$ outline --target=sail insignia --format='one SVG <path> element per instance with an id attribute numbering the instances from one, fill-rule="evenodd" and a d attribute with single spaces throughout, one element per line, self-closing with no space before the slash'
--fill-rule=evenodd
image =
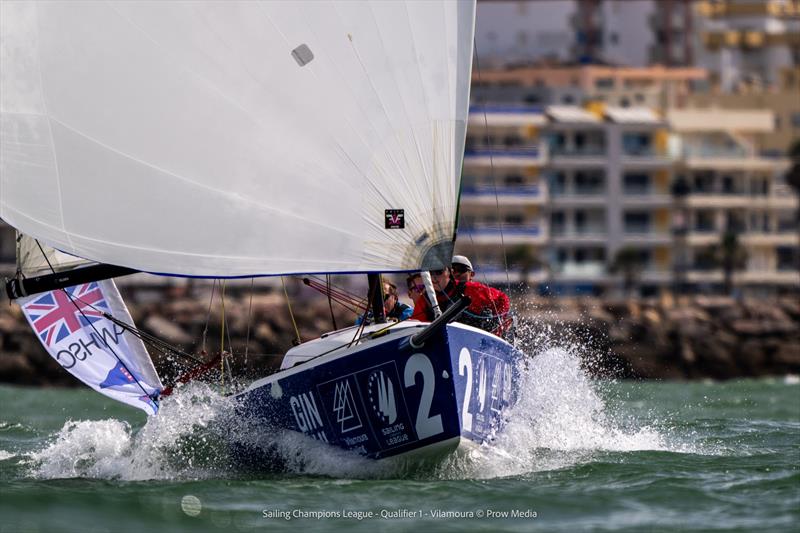
<path id="1" fill-rule="evenodd" d="M 306 44 L 302 44 L 290 52 L 292 56 L 298 64 L 298 65 L 302 67 L 304 66 L 314 59 L 314 55 L 310 49 Z"/>

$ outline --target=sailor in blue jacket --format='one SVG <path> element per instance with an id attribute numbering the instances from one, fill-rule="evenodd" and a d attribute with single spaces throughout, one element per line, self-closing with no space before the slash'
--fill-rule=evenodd
<path id="1" fill-rule="evenodd" d="M 402 321 L 410 318 L 413 312 L 413 308 L 399 301 L 399 299 L 396 285 L 388 281 L 384 280 L 383 284 L 384 294 L 384 310 L 387 320 Z M 371 309 L 367 315 L 367 325 L 373 322 Z M 359 326 L 365 317 L 362 315 L 357 318 L 356 323 Z"/>

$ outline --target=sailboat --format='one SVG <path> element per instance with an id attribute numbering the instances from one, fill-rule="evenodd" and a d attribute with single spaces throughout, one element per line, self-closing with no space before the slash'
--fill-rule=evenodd
<path id="1" fill-rule="evenodd" d="M 7 289 L 13 297 L 33 298 L 63 290 L 77 310 L 86 284 L 134 272 L 215 279 L 306 274 L 370 274 L 376 318 L 380 307 L 378 274 L 434 270 L 449 266 L 454 247 L 469 99 L 475 14 L 475 1 L 397 0 L 346 2 L 262 1 L 204 2 L 48 2 L 0 4 L 1 58 L 0 217 L 45 250 L 92 262 L 37 276 L 11 280 Z M 279 372 L 255 381 L 234 396 L 239 415 L 249 423 L 290 430 L 372 458 L 440 454 L 487 441 L 502 428 L 504 412 L 516 402 L 519 352 L 499 336 L 456 321 L 469 302 L 464 298 L 431 322 L 378 323 L 331 332 L 288 351 Z M 115 389 L 150 414 L 157 412 L 161 384 L 132 338 L 122 348 L 103 339 L 97 320 L 126 323 L 107 310 L 89 318 L 85 305 L 79 321 L 86 328 L 56 333 L 55 344 L 85 334 L 113 357 L 107 375 L 81 377 L 100 392 Z M 116 388 L 107 386 L 114 367 L 121 380 Z M 104 288 L 104 301 L 115 299 L 112 286 Z M 91 355 L 73 366 L 97 364 Z M 259 443 L 236 443 L 254 452 Z"/>

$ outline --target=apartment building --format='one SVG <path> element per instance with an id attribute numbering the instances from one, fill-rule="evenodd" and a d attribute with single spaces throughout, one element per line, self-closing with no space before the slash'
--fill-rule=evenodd
<path id="1" fill-rule="evenodd" d="M 601 292 L 617 281 L 607 268 L 619 249 L 633 247 L 640 253 L 645 270 L 642 278 L 655 285 L 666 283 L 670 266 L 669 245 L 671 160 L 666 156 L 667 134 L 664 121 L 647 108 L 627 108 L 596 106 L 591 110 L 575 106 L 550 106 L 543 108 L 500 106 L 475 106 L 471 112 L 464 166 L 458 250 L 472 257 L 479 273 L 487 282 L 505 282 L 505 261 L 509 262 L 511 282 L 523 280 L 555 293 Z"/>
<path id="2" fill-rule="evenodd" d="M 542 168 L 547 158 L 547 148 L 541 128 L 548 122 L 542 108 L 513 106 L 482 106 L 474 108 L 470 115 L 463 169 L 458 246 L 457 250 L 470 256 L 482 281 L 497 283 L 506 282 L 506 262 L 510 261 L 511 279 L 516 282 L 527 276 L 530 282 L 544 282 L 544 271 L 537 265 L 543 257 L 548 235 L 546 208 L 549 188 L 542 175 Z"/>
<path id="3" fill-rule="evenodd" d="M 711 70 L 713 81 L 718 82 L 724 92 L 734 91 L 741 82 L 774 85 L 778 84 L 781 70 L 800 64 L 800 0 L 716 0 L 697 2 L 699 45 L 696 52 L 696 64 Z"/>
<path id="4" fill-rule="evenodd" d="M 596 106 L 589 110 L 576 107 L 551 106 L 548 110 L 549 124 L 546 129 L 550 156 L 546 169 L 550 186 L 549 220 L 550 224 L 549 257 L 551 271 L 550 290 L 559 293 L 602 292 L 615 283 L 616 277 L 610 273 L 609 267 L 621 249 L 635 249 L 641 259 L 643 285 L 659 286 L 668 280 L 671 237 L 669 229 L 671 162 L 666 153 L 667 135 L 664 121 L 650 109 Z"/>
<path id="5" fill-rule="evenodd" d="M 800 66 L 782 68 L 777 86 L 764 87 L 754 83 L 740 84 L 737 91 L 730 93 L 715 93 L 707 92 L 690 95 L 686 102 L 686 108 L 730 110 L 765 109 L 772 111 L 774 115 L 774 125 L 772 129 L 754 134 L 760 152 L 777 156 L 785 156 L 793 143 L 800 140 Z"/>
<path id="6" fill-rule="evenodd" d="M 660 109 L 685 104 L 694 87 L 706 84 L 708 72 L 701 68 L 655 66 L 643 68 L 635 68 L 592 65 L 570 66 L 557 66 L 537 65 L 493 70 L 473 71 L 472 99 L 476 102 L 517 104 L 523 102 L 531 104 L 548 105 L 552 104 L 581 105 L 588 101 L 602 101 L 612 106 L 629 107 L 648 107 Z"/>
<path id="7" fill-rule="evenodd" d="M 788 160 L 762 156 L 758 153 L 756 138 L 774 129 L 774 116 L 769 110 L 670 110 L 668 117 L 672 129 L 671 154 L 675 159 L 675 173 L 686 181 L 689 190 L 685 200 L 687 230 L 687 281 L 690 285 L 711 287 L 721 285 L 722 274 L 709 255 L 710 248 L 720 242 L 724 232 L 735 232 L 746 253 L 746 267 L 734 275 L 738 285 L 755 289 L 796 290 L 800 287 L 800 273 L 798 269 L 798 230 L 795 217 L 799 198 L 784 181 Z"/>
<path id="8" fill-rule="evenodd" d="M 710 251 L 728 230 L 736 232 L 747 256 L 747 267 L 735 275 L 738 286 L 760 290 L 797 290 L 800 284 L 795 210 L 799 200 L 783 181 L 787 160 L 759 156 L 756 139 L 774 128 L 774 116 L 767 110 L 750 110 L 732 113 L 709 110 L 673 110 L 665 117 L 647 108 L 607 106 L 595 103 L 587 108 L 572 106 L 522 107 L 500 106 L 476 106 L 471 113 L 464 167 L 458 251 L 470 255 L 482 280 L 495 283 L 506 281 L 505 261 L 509 262 L 511 282 L 527 279 L 528 283 L 555 294 L 596 293 L 620 288 L 620 276 L 609 268 L 623 250 L 638 257 L 637 284 L 645 295 L 673 285 L 679 265 L 691 286 L 704 289 L 719 289 L 723 276 L 718 264 L 710 259 Z M 679 203 L 672 190 L 679 177 L 689 183 L 689 194 Z M 680 239 L 673 230 L 682 216 L 688 223 L 688 233 Z"/>

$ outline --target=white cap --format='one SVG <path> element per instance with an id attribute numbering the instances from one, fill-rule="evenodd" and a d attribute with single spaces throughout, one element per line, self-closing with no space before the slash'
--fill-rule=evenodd
<path id="1" fill-rule="evenodd" d="M 454 255 L 451 262 L 453 265 L 457 264 L 465 266 L 470 270 L 468 271 L 474 271 L 471 263 L 467 257 L 462 255 Z"/>

